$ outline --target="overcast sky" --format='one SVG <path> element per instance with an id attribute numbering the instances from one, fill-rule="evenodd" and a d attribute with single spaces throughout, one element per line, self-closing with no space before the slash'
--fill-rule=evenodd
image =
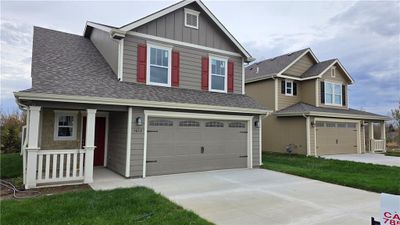
<path id="1" fill-rule="evenodd" d="M 321 61 L 333 58 L 338 58 L 355 80 L 355 84 L 350 86 L 350 107 L 387 115 L 400 99 L 400 1 L 390 1 L 369 2 L 361 1 L 346 2 L 342 1 L 299 1 L 295 2 L 267 1 L 205 1 L 206 5 L 228 29 L 258 61 L 303 48 L 310 47 Z M 173 3 L 169 1 L 139 1 L 111 2 L 103 1 L 43 2 L 1 1 L 1 103 L 2 109 L 9 112 L 17 108 L 11 92 L 31 88 L 30 69 L 33 25 L 82 35 L 86 20 L 117 26 L 126 24 Z"/>

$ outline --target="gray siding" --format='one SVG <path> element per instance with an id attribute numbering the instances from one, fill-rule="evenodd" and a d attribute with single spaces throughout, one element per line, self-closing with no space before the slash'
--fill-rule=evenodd
<path id="1" fill-rule="evenodd" d="M 173 49 L 180 52 L 180 81 L 179 87 L 189 89 L 201 90 L 201 58 L 204 56 L 208 56 L 210 52 L 183 46 L 174 46 Z M 145 39 L 140 38 L 128 35 L 125 39 L 124 44 L 124 50 L 123 77 L 124 81 L 131 82 L 136 82 L 137 58 L 137 43 L 146 43 Z M 234 62 L 234 93 L 241 94 L 242 92 L 242 64 L 241 57 L 232 57 L 232 56 L 228 58 Z M 218 53 L 217 55 L 222 55 Z"/>
<path id="2" fill-rule="evenodd" d="M 116 75 L 118 72 L 118 41 L 111 39 L 109 33 L 100 30 L 95 28 L 94 27 L 91 35 L 90 38 L 92 42 L 99 51 L 110 66 Z"/>
<path id="3" fill-rule="evenodd" d="M 252 151 L 253 167 L 261 166 L 260 165 L 260 146 L 260 141 L 259 139 L 260 135 L 259 128 L 256 128 L 254 125 L 254 121 L 258 121 L 259 120 L 259 116 L 254 116 L 252 124 L 248 124 L 252 127 L 253 130 L 252 131 L 253 138 L 252 136 Z"/>
<path id="4" fill-rule="evenodd" d="M 189 43 L 225 50 L 229 51 L 236 52 L 236 48 L 226 36 L 208 16 L 197 8 L 195 4 L 186 6 L 185 8 L 200 11 L 199 18 L 199 29 L 195 29 L 184 26 L 184 8 L 182 8 L 134 29 L 134 31 L 142 33 L 166 38 Z"/>
<path id="5" fill-rule="evenodd" d="M 144 143 L 144 126 L 146 125 L 141 126 L 137 126 L 135 119 L 138 117 L 144 118 L 144 114 L 143 109 L 137 108 L 138 109 L 133 109 L 132 116 L 132 127 L 131 146 L 130 173 L 131 178 L 132 177 L 142 177 L 143 173 L 143 163 Z"/>
<path id="6" fill-rule="evenodd" d="M 109 131 L 107 159 L 107 167 L 117 173 L 125 176 L 126 160 L 126 151 L 127 129 L 127 112 L 111 112 L 109 115 Z"/>

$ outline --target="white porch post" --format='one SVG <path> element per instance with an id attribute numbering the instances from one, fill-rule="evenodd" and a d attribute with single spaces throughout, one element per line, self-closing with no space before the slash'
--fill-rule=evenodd
<path id="1" fill-rule="evenodd" d="M 28 138 L 28 145 L 26 149 L 27 153 L 26 172 L 26 177 L 25 188 L 27 189 L 36 187 L 37 158 L 37 154 L 39 149 L 39 138 L 40 118 L 40 114 L 41 106 L 30 106 L 28 110 L 29 110 L 28 129 L 29 130 L 27 138 Z"/>
<path id="2" fill-rule="evenodd" d="M 96 146 L 94 146 L 95 131 L 96 109 L 87 109 L 86 131 L 85 144 L 84 148 L 86 153 L 85 154 L 85 158 L 84 179 L 84 183 L 92 183 L 93 181 L 93 166 L 94 154 L 94 150 Z"/>
<path id="3" fill-rule="evenodd" d="M 374 124 L 373 122 L 369 122 L 368 126 L 369 124 L 369 150 L 370 152 L 373 151 L 373 146 L 372 146 L 374 138 Z"/>
<path id="4" fill-rule="evenodd" d="M 381 135 L 380 139 L 383 140 L 383 150 L 386 151 L 386 138 L 385 127 L 385 123 L 384 121 L 380 123 L 381 129 Z"/>

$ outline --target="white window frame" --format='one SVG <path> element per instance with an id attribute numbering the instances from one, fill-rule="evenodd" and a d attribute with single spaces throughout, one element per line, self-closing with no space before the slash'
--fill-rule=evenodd
<path id="1" fill-rule="evenodd" d="M 160 44 L 156 44 L 147 42 L 147 66 L 146 71 L 147 69 L 147 74 L 148 78 L 146 80 L 146 84 L 151 85 L 160 86 L 171 87 L 171 79 L 172 55 L 172 48 L 173 47 Z M 150 65 L 151 52 L 151 48 L 166 50 L 168 51 L 168 71 L 167 73 L 168 79 L 167 83 L 165 83 L 151 82 Z"/>
<path id="2" fill-rule="evenodd" d="M 184 22 L 185 26 L 190 28 L 199 29 L 199 16 L 200 12 L 193 10 L 185 8 L 184 9 Z M 197 22 L 197 26 L 192 26 L 194 25 L 187 24 L 187 14 L 188 14 L 196 16 Z"/>
<path id="3" fill-rule="evenodd" d="M 210 92 L 214 92 L 227 93 L 227 82 L 228 74 L 227 76 L 228 68 L 228 58 L 226 57 L 221 56 L 209 55 L 209 83 L 208 81 L 209 90 Z M 214 89 L 212 89 L 212 77 L 213 75 L 222 77 L 221 75 L 217 74 L 212 74 L 212 61 L 213 59 L 226 62 L 225 63 L 225 74 L 224 79 L 225 77 L 224 84 L 224 90 Z"/>
<path id="4" fill-rule="evenodd" d="M 76 140 L 77 128 L 77 116 L 78 112 L 72 111 L 55 111 L 54 124 L 54 140 L 57 141 L 71 141 Z M 59 124 L 59 118 L 62 116 L 72 116 L 73 118 L 72 131 L 72 135 L 68 137 L 58 136 Z"/>
<path id="5" fill-rule="evenodd" d="M 325 105 L 340 106 L 344 105 L 343 104 L 343 98 L 342 87 L 342 83 L 338 82 L 325 81 L 324 84 L 324 99 Z M 329 84 L 333 85 L 332 90 L 332 103 L 328 103 L 326 97 L 327 84 Z M 335 95 L 338 95 L 335 92 L 335 85 L 339 85 L 340 87 L 340 104 L 336 104 L 335 101 Z"/>
<path id="6" fill-rule="evenodd" d="M 336 77 L 336 68 L 337 67 L 333 66 L 330 71 L 331 73 L 331 77 L 334 78 Z"/>
<path id="7" fill-rule="evenodd" d="M 293 88 L 294 90 L 293 85 L 293 81 L 291 80 L 285 80 L 285 95 L 288 96 L 293 96 Z M 291 93 L 288 93 L 288 83 L 289 83 L 291 84 L 291 88 L 290 89 Z"/>

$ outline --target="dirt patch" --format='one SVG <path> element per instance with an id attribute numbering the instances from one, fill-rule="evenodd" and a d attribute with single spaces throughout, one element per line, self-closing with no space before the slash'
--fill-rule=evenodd
<path id="1" fill-rule="evenodd" d="M 19 197 L 17 200 L 35 197 L 40 196 L 48 196 L 65 193 L 70 192 L 74 192 L 91 189 L 89 185 L 85 184 L 80 184 L 82 185 L 69 185 L 54 187 L 37 188 L 33 189 L 25 190 L 22 187 L 18 187 L 19 190 L 23 190 L 20 192 L 16 192 L 16 196 Z M 1 185 L 0 194 L 0 200 L 15 199 L 13 191 L 9 189 L 2 186 Z"/>

